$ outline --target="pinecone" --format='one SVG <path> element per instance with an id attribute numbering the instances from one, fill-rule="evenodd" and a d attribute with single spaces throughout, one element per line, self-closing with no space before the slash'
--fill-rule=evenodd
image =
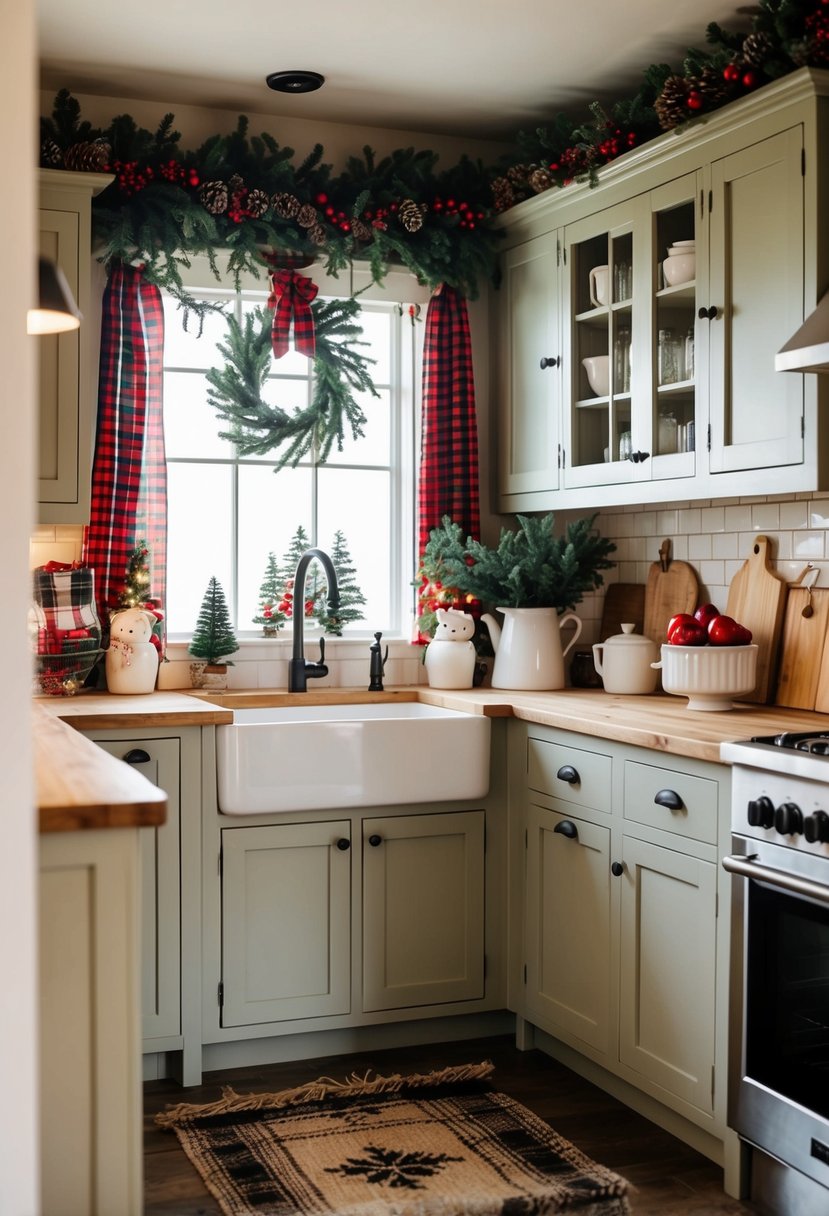
<path id="1" fill-rule="evenodd" d="M 300 209 L 300 205 L 298 199 L 292 194 L 285 192 L 274 193 L 272 200 L 273 206 L 277 215 L 286 219 L 291 219 L 295 217 Z"/>
<path id="2" fill-rule="evenodd" d="M 689 82 L 685 77 L 678 75 L 669 75 L 665 81 L 661 91 L 654 104 L 654 108 L 660 125 L 663 130 L 668 130 L 681 124 L 686 121 L 689 115 L 687 104 L 687 98 L 689 90 Z"/>
<path id="3" fill-rule="evenodd" d="M 220 180 L 215 180 L 204 183 L 199 192 L 200 200 L 206 211 L 214 215 L 224 214 L 227 210 L 229 198 L 227 184 Z"/>
<path id="4" fill-rule="evenodd" d="M 259 189 L 254 189 L 249 192 L 245 201 L 245 207 L 249 215 L 254 218 L 260 218 L 265 215 L 270 206 L 270 199 L 267 193 Z"/>
<path id="5" fill-rule="evenodd" d="M 299 225 L 305 228 L 310 228 L 319 222 L 317 212 L 313 205 L 306 203 L 300 207 L 296 214 L 296 218 Z"/>
<path id="6" fill-rule="evenodd" d="M 422 229 L 427 208 L 426 204 L 419 204 L 408 198 L 402 201 L 398 210 L 398 218 L 405 229 L 412 234 Z"/>
<path id="7" fill-rule="evenodd" d="M 65 151 L 63 158 L 64 168 L 75 171 L 102 171 L 109 163 L 111 156 L 111 146 L 107 143 L 98 140 L 89 142 L 82 141 L 71 146 Z"/>
<path id="8" fill-rule="evenodd" d="M 369 241 L 372 237 L 372 231 L 364 221 L 358 218 L 354 218 L 351 222 L 351 228 L 352 234 L 356 240 L 363 241 Z"/>
<path id="9" fill-rule="evenodd" d="M 705 100 L 705 109 L 714 109 L 728 98 L 729 94 L 728 85 L 721 71 L 706 64 L 702 70 L 699 77 L 691 83 L 700 93 Z"/>
<path id="10" fill-rule="evenodd" d="M 313 224 L 307 227 L 307 235 L 311 242 L 319 247 L 325 245 L 327 238 L 325 229 L 322 223 L 316 220 Z"/>
<path id="11" fill-rule="evenodd" d="M 496 178 L 492 181 L 491 186 L 494 208 L 496 212 L 500 212 L 510 209 L 515 203 L 515 192 L 508 178 L 504 176 Z"/>
<path id="12" fill-rule="evenodd" d="M 521 185 L 527 181 L 529 174 L 531 170 L 528 164 L 518 163 L 507 169 L 506 176 L 509 181 L 515 185 Z"/>
<path id="13" fill-rule="evenodd" d="M 45 136 L 41 144 L 40 159 L 41 165 L 45 167 L 59 167 L 63 165 L 63 152 L 54 140 Z"/>
<path id="14" fill-rule="evenodd" d="M 244 188 L 244 179 L 238 174 L 233 174 L 229 179 L 227 184 L 229 192 L 233 194 L 239 194 Z"/>
<path id="15" fill-rule="evenodd" d="M 548 169 L 540 166 L 531 171 L 528 178 L 529 185 L 536 194 L 546 191 L 555 184 L 553 176 Z"/>
<path id="16" fill-rule="evenodd" d="M 747 64 L 756 68 L 761 68 L 772 55 L 774 51 L 774 42 L 771 36 L 765 32 L 760 31 L 749 34 L 744 41 L 740 54 L 743 61 Z"/>

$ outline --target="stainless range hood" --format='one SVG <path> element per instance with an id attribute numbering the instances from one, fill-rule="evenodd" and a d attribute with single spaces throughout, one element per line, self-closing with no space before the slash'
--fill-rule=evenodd
<path id="1" fill-rule="evenodd" d="M 817 372 L 829 373 L 829 292 L 820 301 L 817 307 L 775 357 L 775 371 Z"/>

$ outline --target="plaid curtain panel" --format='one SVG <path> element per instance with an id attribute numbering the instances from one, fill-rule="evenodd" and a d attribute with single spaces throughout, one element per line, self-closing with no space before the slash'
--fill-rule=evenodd
<path id="1" fill-rule="evenodd" d="M 103 299 L 97 430 L 93 467 L 90 521 L 84 536 L 84 562 L 94 570 L 98 609 L 103 622 L 107 620 L 107 610 L 116 607 L 125 585 L 129 559 L 139 538 L 149 545 L 153 597 L 164 602 L 166 575 L 166 522 L 167 486 L 162 414 L 164 317 L 160 292 L 156 286 L 145 282 L 141 268 L 119 265 L 112 269 Z"/>

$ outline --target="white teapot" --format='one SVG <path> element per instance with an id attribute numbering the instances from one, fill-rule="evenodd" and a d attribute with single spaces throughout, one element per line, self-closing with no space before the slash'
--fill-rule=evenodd
<path id="1" fill-rule="evenodd" d="M 655 642 L 644 636 L 634 634 L 635 624 L 623 623 L 621 627 L 623 632 L 609 638 L 604 642 L 593 645 L 594 664 L 603 681 L 605 691 L 609 693 L 634 694 L 645 695 L 654 692 L 658 681 L 658 671 L 650 666 L 658 657 L 659 648 Z"/>

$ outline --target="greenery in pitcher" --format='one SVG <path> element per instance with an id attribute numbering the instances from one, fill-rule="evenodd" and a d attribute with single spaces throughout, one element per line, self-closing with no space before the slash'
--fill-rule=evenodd
<path id="1" fill-rule="evenodd" d="M 603 578 L 600 572 L 614 566 L 608 555 L 615 551 L 615 545 L 598 534 L 594 527 L 595 515 L 569 524 L 563 536 L 556 536 L 553 529 L 554 517 L 552 513 L 542 517 L 517 516 L 518 530 L 502 529 L 497 546 L 493 549 L 465 535 L 462 529 L 447 516 L 440 527 L 432 530 L 423 556 L 421 598 L 425 618 L 445 597 L 445 588 L 451 588 L 460 593 L 459 599 L 467 597 L 498 607 L 532 608 L 553 606 L 560 614 L 575 607 L 587 592 L 602 586 Z M 430 590 L 437 591 L 437 597 L 430 597 Z"/>

